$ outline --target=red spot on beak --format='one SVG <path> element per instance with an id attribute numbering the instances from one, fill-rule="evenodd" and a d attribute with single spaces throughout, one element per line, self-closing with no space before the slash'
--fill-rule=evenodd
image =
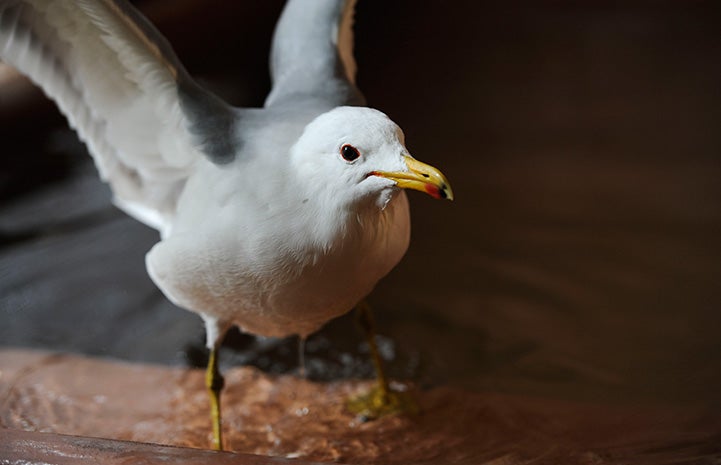
<path id="1" fill-rule="evenodd" d="M 425 184 L 424 187 L 425 191 L 434 198 L 439 199 L 445 198 L 445 196 L 441 189 L 434 185 L 430 184 Z"/>

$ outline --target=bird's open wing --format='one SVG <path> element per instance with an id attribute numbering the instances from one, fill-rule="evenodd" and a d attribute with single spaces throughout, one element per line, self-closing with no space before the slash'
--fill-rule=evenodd
<path id="1" fill-rule="evenodd" d="M 238 112 L 198 87 L 189 77 L 165 39 L 141 14 L 123 0 L 0 0 L 0 59 L 26 74 L 54 100 L 87 145 L 104 180 L 110 183 L 119 206 L 149 225 L 164 230 L 173 215 L 178 195 L 198 158 L 203 155 L 220 164 L 232 156 L 232 140 L 227 133 Z"/>
<path id="2" fill-rule="evenodd" d="M 316 99 L 323 99 L 335 105 L 364 105 L 364 98 L 355 85 L 356 64 L 353 55 L 353 33 L 352 28 L 355 0 L 288 0 L 275 31 L 271 53 L 271 73 L 273 81 L 273 88 L 266 101 L 266 106 L 272 106 L 296 99 L 310 96 Z"/>

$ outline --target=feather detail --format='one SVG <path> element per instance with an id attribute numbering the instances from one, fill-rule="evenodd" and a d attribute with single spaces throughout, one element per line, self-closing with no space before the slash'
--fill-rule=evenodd
<path id="1" fill-rule="evenodd" d="M 206 140 L 229 140 L 235 122 L 228 114 L 236 115 L 221 101 L 195 85 L 165 39 L 141 14 L 123 0 L 86 0 L 64 1 L 42 0 L 0 0 L 0 58 L 31 78 L 54 101 L 87 146 L 103 179 L 111 185 L 118 206 L 144 223 L 161 230 L 168 231 L 176 211 L 178 196 L 198 159 L 204 155 L 218 159 L 217 153 L 206 154 Z M 206 120 L 193 112 L 194 108 L 182 107 L 178 83 L 194 89 L 196 101 L 212 100 L 214 109 L 223 108 L 226 116 L 221 127 L 198 126 L 196 122 Z M 228 142 L 221 149 L 232 153 L 234 147 Z M 213 129 L 212 135 L 202 132 Z"/>
<path id="2" fill-rule="evenodd" d="M 318 100 L 332 101 L 335 105 L 364 105 L 364 97 L 354 84 L 355 80 L 356 65 L 353 56 L 353 33 L 352 28 L 355 0 L 289 0 L 279 20 L 273 40 L 270 59 L 273 88 L 266 101 L 266 107 L 274 106 L 309 97 Z"/>

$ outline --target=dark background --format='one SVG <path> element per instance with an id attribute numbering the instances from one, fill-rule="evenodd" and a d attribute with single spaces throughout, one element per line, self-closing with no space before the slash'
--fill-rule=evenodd
<path id="1" fill-rule="evenodd" d="M 372 295 L 383 348 L 395 374 L 427 384 L 452 384 L 474 389 L 616 403 L 721 406 L 721 84 L 721 8 L 716 1 L 537 1 L 515 2 L 359 0 L 356 18 L 357 81 L 371 105 L 385 112 L 403 128 L 412 154 L 442 169 L 452 183 L 457 199 L 451 204 L 411 193 L 414 231 L 411 249 L 402 263 Z M 40 92 L 4 76 L 0 92 L 0 345 L 48 348 L 160 363 L 203 364 L 203 329 L 199 318 L 168 303 L 145 275 L 143 257 L 158 235 L 113 208 L 84 148 Z M 169 38 L 188 70 L 235 105 L 261 105 L 269 86 L 266 61 L 273 26 L 282 1 L 153 1 L 137 3 Z M 321 378 L 370 374 L 360 339 L 349 316 L 334 322 L 308 342 L 310 375 Z M 251 362 L 272 371 L 295 370 L 295 341 L 260 341 L 234 334 L 223 356 L 225 363 Z"/>

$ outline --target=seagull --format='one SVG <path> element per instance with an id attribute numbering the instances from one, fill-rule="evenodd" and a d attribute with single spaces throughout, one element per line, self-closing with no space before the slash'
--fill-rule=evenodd
<path id="1" fill-rule="evenodd" d="M 0 59 L 26 75 L 54 101 L 87 146 L 102 179 L 110 185 L 117 208 L 159 231 L 160 241 L 146 254 L 146 268 L 152 280 L 171 302 L 203 318 L 210 355 L 205 379 L 210 396 L 214 448 L 222 449 L 220 394 L 224 381 L 218 369 L 217 354 L 226 331 L 234 325 L 244 332 L 262 336 L 309 336 L 328 321 L 355 308 L 402 258 L 410 242 L 410 220 L 406 189 L 418 190 L 437 198 L 453 199 L 450 184 L 439 170 L 412 157 L 406 147 L 402 130 L 382 112 L 365 106 L 365 99 L 355 84 L 356 65 L 352 54 L 354 0 L 288 0 L 273 35 L 270 62 L 272 88 L 262 108 L 235 108 L 198 84 L 184 68 L 167 41 L 143 15 L 124 0 L 0 0 Z"/>

